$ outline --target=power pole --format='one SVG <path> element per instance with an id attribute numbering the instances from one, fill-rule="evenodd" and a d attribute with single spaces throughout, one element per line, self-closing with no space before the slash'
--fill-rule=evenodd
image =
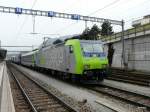
<path id="1" fill-rule="evenodd" d="M 35 16 L 33 14 L 33 35 L 35 32 Z"/>
<path id="2" fill-rule="evenodd" d="M 121 65 L 123 65 L 123 67 L 126 67 L 125 56 L 125 46 L 124 33 L 124 20 L 122 20 L 122 26 L 121 24 L 122 30 L 122 34 L 121 38 L 122 44 L 122 61 Z"/>
<path id="3" fill-rule="evenodd" d="M 87 21 L 85 19 L 85 29 L 87 29 Z"/>

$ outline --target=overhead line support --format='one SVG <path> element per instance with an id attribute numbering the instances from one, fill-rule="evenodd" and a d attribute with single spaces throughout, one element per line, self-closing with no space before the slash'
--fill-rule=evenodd
<path id="1" fill-rule="evenodd" d="M 51 17 L 62 18 L 67 19 L 78 20 L 89 21 L 94 22 L 98 22 L 102 23 L 107 20 L 108 21 L 112 24 L 119 25 L 123 24 L 122 23 L 122 21 L 115 20 L 109 19 L 100 18 L 96 17 L 85 16 L 77 14 L 70 14 L 58 12 L 52 11 L 45 11 L 39 10 L 27 9 L 16 7 L 17 8 L 13 7 L 10 7 L 0 6 L 0 12 L 7 13 L 14 13 L 19 15 L 23 14 L 28 15 L 40 16 Z"/>

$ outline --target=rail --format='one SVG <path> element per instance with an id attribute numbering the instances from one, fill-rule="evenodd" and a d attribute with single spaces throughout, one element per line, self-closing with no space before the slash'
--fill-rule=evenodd
<path id="1" fill-rule="evenodd" d="M 42 109 L 46 110 L 50 108 L 53 109 L 58 109 L 56 108 L 64 110 L 68 112 L 77 112 L 77 110 L 73 108 L 66 103 L 55 95 L 49 91 L 44 87 L 39 84 L 38 82 L 33 79 L 32 79 L 27 76 L 23 72 L 16 68 L 11 67 L 13 68 L 10 70 L 17 83 L 21 89 L 21 90 L 29 104 L 30 104 L 31 107 L 34 112 L 37 112 Z M 43 99 L 47 98 L 46 101 L 48 100 L 47 105 L 45 105 L 45 100 Z M 54 104 L 52 106 L 51 104 L 53 100 Z M 40 99 L 40 103 L 36 103 L 39 102 L 39 98 Z M 55 104 L 56 106 L 56 107 L 54 106 Z M 43 101 L 43 105 L 42 103 Z M 42 108 L 41 106 L 42 104 Z"/>
<path id="2" fill-rule="evenodd" d="M 115 98 L 126 102 L 132 104 L 136 106 L 144 107 L 148 110 L 150 110 L 150 97 L 146 96 L 136 93 L 125 90 L 117 89 L 119 88 L 112 87 L 105 85 L 101 85 L 103 86 L 88 87 L 86 88 L 88 88 L 99 93 L 103 93 L 102 94 L 110 96 Z"/>

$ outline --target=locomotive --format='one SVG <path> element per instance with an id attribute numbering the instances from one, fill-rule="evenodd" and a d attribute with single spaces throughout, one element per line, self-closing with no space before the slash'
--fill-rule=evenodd
<path id="1" fill-rule="evenodd" d="M 40 48 L 34 51 L 24 54 L 21 55 L 21 61 L 20 63 L 25 66 L 33 68 L 39 70 L 49 71 L 51 75 L 56 75 L 63 78 L 64 79 L 68 79 L 70 80 L 84 82 L 82 81 L 95 82 L 101 82 L 107 75 L 107 70 L 108 62 L 107 57 L 103 49 L 103 44 L 101 41 L 97 40 L 88 40 L 70 39 L 66 39 L 68 40 L 58 42 L 54 42 L 50 44 L 46 43 L 42 44 Z"/>

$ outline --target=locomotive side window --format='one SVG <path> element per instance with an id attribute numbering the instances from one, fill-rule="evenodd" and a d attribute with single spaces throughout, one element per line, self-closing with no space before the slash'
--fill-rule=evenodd
<path id="1" fill-rule="evenodd" d="M 69 48 L 69 52 L 72 53 L 73 53 L 73 46 L 70 45 Z"/>

